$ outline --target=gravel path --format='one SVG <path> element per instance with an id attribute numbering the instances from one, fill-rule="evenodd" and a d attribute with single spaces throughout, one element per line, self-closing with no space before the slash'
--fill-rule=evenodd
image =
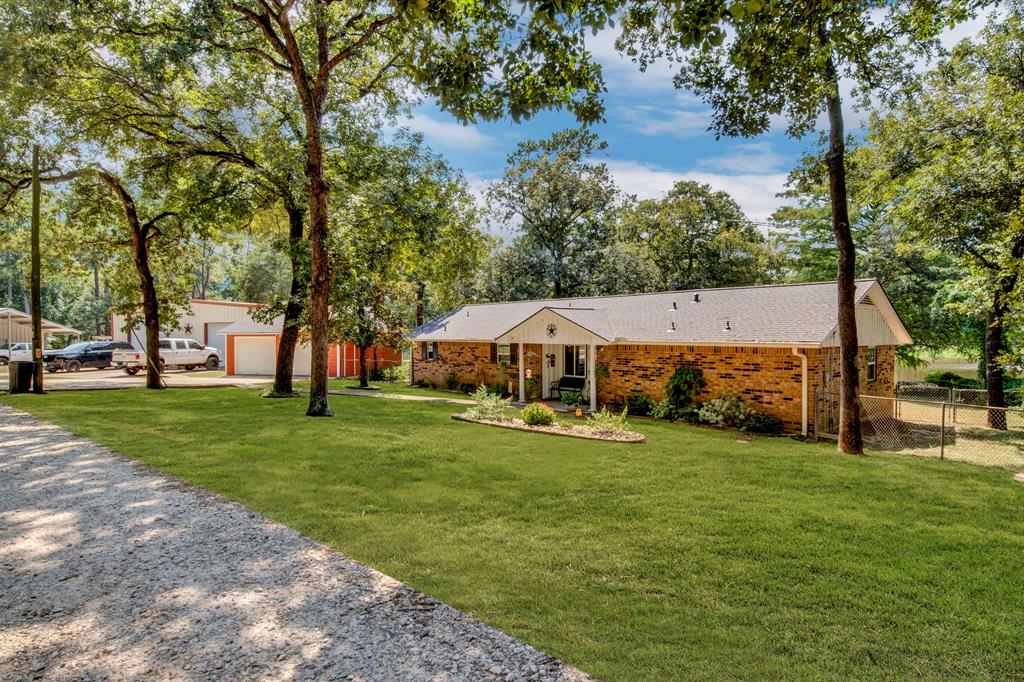
<path id="1" fill-rule="evenodd" d="M 464 614 L 317 543 L 242 506 L 158 472 L 26 414 L 0 405 L 0 680 L 197 679 L 462 680 L 585 680 L 586 675 Z"/>

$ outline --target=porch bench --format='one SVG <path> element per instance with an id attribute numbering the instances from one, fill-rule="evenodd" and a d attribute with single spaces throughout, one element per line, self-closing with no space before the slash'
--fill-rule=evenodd
<path id="1" fill-rule="evenodd" d="M 586 380 L 584 377 L 564 376 L 557 381 L 551 383 L 549 390 L 551 397 L 555 397 L 556 392 L 558 398 L 561 399 L 563 392 L 577 393 L 582 394 L 585 387 Z"/>

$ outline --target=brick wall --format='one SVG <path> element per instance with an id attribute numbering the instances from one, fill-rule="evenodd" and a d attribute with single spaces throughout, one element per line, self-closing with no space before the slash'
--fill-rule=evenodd
<path id="1" fill-rule="evenodd" d="M 801 423 L 801 358 L 793 356 L 790 348 L 775 348 L 633 345 L 615 345 L 598 347 L 597 362 L 607 370 L 598 381 L 598 404 L 623 401 L 635 391 L 656 400 L 664 399 L 665 383 L 678 366 L 685 364 L 701 369 L 707 385 L 698 397 L 698 401 L 710 400 L 726 392 L 734 393 L 756 409 L 781 419 L 787 431 L 799 431 Z M 496 384 L 501 370 L 497 364 L 490 362 L 490 343 L 442 342 L 438 345 L 439 359 L 431 361 L 421 361 L 418 344 L 413 353 L 413 375 L 416 380 L 427 380 L 443 386 L 447 374 L 454 375 L 457 383 Z M 895 348 L 891 346 L 877 347 L 877 378 L 873 381 L 867 381 L 867 348 L 861 348 L 859 355 L 861 394 L 893 396 Z M 813 426 L 815 393 L 823 388 L 827 373 L 833 372 L 838 387 L 838 349 L 804 349 L 808 357 L 808 421 Z M 539 379 L 542 369 L 542 346 L 527 344 L 524 352 L 534 351 L 534 358 L 527 357 L 527 366 Z M 508 367 L 508 375 L 513 384 L 513 395 L 518 395 L 518 365 Z"/>
<path id="2" fill-rule="evenodd" d="M 491 344 L 486 342 L 440 342 L 436 344 L 438 352 L 437 359 L 423 361 L 421 357 L 419 343 L 413 348 L 412 373 L 414 381 L 428 381 L 440 386 L 445 386 L 448 375 L 452 375 L 456 384 L 497 385 L 502 377 L 499 363 L 491 362 Z M 542 344 L 524 344 L 523 352 L 526 364 L 523 371 L 530 370 L 540 383 L 543 361 Z M 519 363 L 524 359 L 516 357 L 517 362 L 509 365 L 507 369 L 507 378 L 512 382 L 512 394 L 518 396 Z"/>
<path id="3" fill-rule="evenodd" d="M 718 397 L 724 392 L 734 393 L 756 409 L 782 419 L 788 431 L 800 429 L 801 411 L 800 405 L 801 361 L 786 348 L 715 347 L 643 345 L 617 345 L 598 348 L 598 363 L 607 367 L 609 375 L 598 383 L 598 403 L 624 400 L 631 394 L 637 392 L 656 400 L 665 398 L 665 384 L 678 366 L 686 364 L 702 370 L 706 386 L 696 400 L 701 402 Z"/>

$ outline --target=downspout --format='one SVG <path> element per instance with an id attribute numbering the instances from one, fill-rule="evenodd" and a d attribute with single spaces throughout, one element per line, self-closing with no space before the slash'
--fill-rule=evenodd
<path id="1" fill-rule="evenodd" d="M 808 434 L 808 360 L 807 355 L 796 347 L 792 347 L 792 355 L 801 359 L 801 435 L 806 438 Z"/>

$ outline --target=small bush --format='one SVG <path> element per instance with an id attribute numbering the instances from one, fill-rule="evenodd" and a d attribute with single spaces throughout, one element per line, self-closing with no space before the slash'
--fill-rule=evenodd
<path id="1" fill-rule="evenodd" d="M 671 406 L 678 410 L 690 405 L 706 384 L 701 370 L 687 365 L 683 365 L 677 368 L 666 384 L 666 398 Z"/>
<path id="2" fill-rule="evenodd" d="M 450 390 L 454 390 L 458 386 L 458 382 L 456 376 L 452 373 L 446 373 L 443 378 L 443 385 L 445 389 Z"/>
<path id="3" fill-rule="evenodd" d="M 381 380 L 393 384 L 406 381 L 408 377 L 408 369 L 407 365 L 398 365 L 381 369 Z"/>
<path id="4" fill-rule="evenodd" d="M 627 399 L 627 409 L 629 413 L 638 416 L 646 416 L 651 415 L 656 406 L 654 401 L 645 395 L 639 394 L 631 394 Z"/>
<path id="5" fill-rule="evenodd" d="M 560 401 L 564 405 L 573 408 L 579 406 L 583 401 L 581 393 L 575 392 L 566 392 L 561 395 Z"/>
<path id="6" fill-rule="evenodd" d="M 666 398 L 653 405 L 650 414 L 653 418 L 672 421 L 679 417 L 677 411 Z"/>
<path id="7" fill-rule="evenodd" d="M 487 386 L 482 386 L 471 395 L 475 404 L 464 413 L 470 418 L 497 421 L 510 421 L 507 411 L 511 403 L 511 399 L 496 395 Z"/>
<path id="8" fill-rule="evenodd" d="M 949 371 L 931 371 L 923 379 L 925 382 L 948 388 L 959 389 L 979 389 L 984 388 L 983 382 L 978 379 L 964 377 Z"/>
<path id="9" fill-rule="evenodd" d="M 604 406 L 600 412 L 596 412 L 590 415 L 587 420 L 587 425 L 594 429 L 600 433 L 621 433 L 629 430 L 629 425 L 627 418 L 628 408 L 623 410 L 620 414 L 616 414 L 608 410 L 607 406 Z"/>
<path id="10" fill-rule="evenodd" d="M 758 412 L 744 403 L 739 397 L 724 392 L 719 398 L 708 401 L 702 404 L 699 410 L 700 420 L 709 424 L 740 429 Z"/>
<path id="11" fill-rule="evenodd" d="M 555 411 L 546 404 L 540 402 L 536 402 L 527 405 L 523 410 L 522 416 L 524 422 L 528 425 L 551 425 L 555 419 Z"/>
<path id="12" fill-rule="evenodd" d="M 742 430 L 747 432 L 765 434 L 780 434 L 783 429 L 783 424 L 782 420 L 770 415 L 758 412 L 756 413 L 743 425 Z"/>
<path id="13" fill-rule="evenodd" d="M 532 377 L 528 379 L 524 383 L 526 398 L 529 400 L 539 400 L 541 396 L 540 383 L 536 378 Z"/>
<path id="14" fill-rule="evenodd" d="M 464 393 L 470 395 L 474 393 L 477 389 L 477 386 L 471 383 L 460 383 L 458 389 L 459 393 Z"/>
<path id="15" fill-rule="evenodd" d="M 691 424 L 698 424 L 702 423 L 699 406 L 691 406 L 678 411 L 677 418 Z"/>

